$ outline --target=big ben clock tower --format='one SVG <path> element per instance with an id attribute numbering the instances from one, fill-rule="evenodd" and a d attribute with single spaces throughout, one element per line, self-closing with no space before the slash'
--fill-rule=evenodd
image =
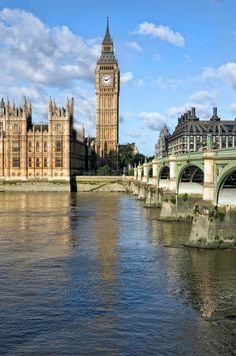
<path id="1" fill-rule="evenodd" d="M 108 164 L 114 168 L 118 168 L 118 153 L 119 131 L 119 95 L 120 81 L 118 64 L 113 51 L 113 42 L 110 35 L 109 26 L 109 21 L 107 18 L 107 26 L 105 36 L 102 43 L 102 48 L 100 57 L 97 63 L 95 72 L 96 78 L 96 148 L 98 159 L 98 165 Z"/>

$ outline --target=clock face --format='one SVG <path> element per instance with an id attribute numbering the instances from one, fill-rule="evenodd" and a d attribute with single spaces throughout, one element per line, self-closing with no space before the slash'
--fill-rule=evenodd
<path id="1" fill-rule="evenodd" d="M 112 85 L 113 81 L 113 77 L 112 74 L 104 74 L 101 78 L 101 84 L 104 85 L 108 85 L 106 86 Z"/>

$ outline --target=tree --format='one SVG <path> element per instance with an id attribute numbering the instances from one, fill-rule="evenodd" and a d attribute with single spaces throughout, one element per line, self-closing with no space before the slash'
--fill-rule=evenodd
<path id="1" fill-rule="evenodd" d="M 112 168 L 107 165 L 99 167 L 97 171 L 97 175 L 102 176 L 109 176 L 114 174 L 113 170 L 112 169 Z"/>

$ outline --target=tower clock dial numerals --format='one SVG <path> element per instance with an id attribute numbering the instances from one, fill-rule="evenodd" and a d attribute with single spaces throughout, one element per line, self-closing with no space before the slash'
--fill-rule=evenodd
<path id="1" fill-rule="evenodd" d="M 113 84 L 113 78 L 112 74 L 104 74 L 103 76 L 102 74 L 101 80 L 101 84 L 104 85 L 109 86 Z"/>

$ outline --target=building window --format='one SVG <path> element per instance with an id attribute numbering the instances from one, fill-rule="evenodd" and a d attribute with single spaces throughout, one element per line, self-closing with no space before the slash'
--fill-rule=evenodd
<path id="1" fill-rule="evenodd" d="M 28 152 L 32 152 L 32 143 L 30 140 L 28 143 Z"/>
<path id="2" fill-rule="evenodd" d="M 228 136 L 228 147 L 232 147 L 233 141 L 232 140 L 232 136 Z"/>
<path id="3" fill-rule="evenodd" d="M 18 157 L 13 157 L 12 160 L 12 167 L 15 168 L 19 168 L 20 166 L 20 158 Z"/>
<path id="4" fill-rule="evenodd" d="M 39 157 L 36 157 L 36 163 L 35 161 L 36 168 L 39 168 L 40 166 L 40 161 Z"/>
<path id="5" fill-rule="evenodd" d="M 61 124 L 59 123 L 57 124 L 56 125 L 56 131 L 59 132 L 61 131 Z"/>
<path id="6" fill-rule="evenodd" d="M 12 152 L 19 152 L 20 150 L 20 146 L 19 141 L 13 141 L 12 146 Z"/>
<path id="7" fill-rule="evenodd" d="M 221 144 L 222 148 L 225 148 L 226 146 L 226 137 L 224 136 L 222 136 L 221 140 Z"/>
<path id="8" fill-rule="evenodd" d="M 62 152 L 62 141 L 58 141 L 60 140 L 56 141 L 56 152 Z"/>
<path id="9" fill-rule="evenodd" d="M 47 159 L 48 158 L 44 157 L 44 166 L 43 164 L 44 168 L 47 168 L 48 164 L 47 166 Z"/>
<path id="10" fill-rule="evenodd" d="M 40 150 L 40 145 L 39 141 L 36 141 L 36 152 L 39 152 Z"/>
<path id="11" fill-rule="evenodd" d="M 19 128 L 18 124 L 14 124 L 13 127 L 13 131 L 14 133 L 18 133 L 19 132 Z"/>
<path id="12" fill-rule="evenodd" d="M 28 162 L 28 167 L 31 168 L 32 168 L 32 159 L 33 158 L 29 157 Z"/>
<path id="13" fill-rule="evenodd" d="M 3 129 L 3 123 L 4 122 L 0 121 L 0 131 L 4 130 Z"/>
<path id="14" fill-rule="evenodd" d="M 55 167 L 58 168 L 62 168 L 62 158 L 60 157 L 56 157 L 55 162 Z"/>
<path id="15" fill-rule="evenodd" d="M 47 142 L 44 142 L 44 152 L 47 152 L 48 150 L 48 146 Z"/>

